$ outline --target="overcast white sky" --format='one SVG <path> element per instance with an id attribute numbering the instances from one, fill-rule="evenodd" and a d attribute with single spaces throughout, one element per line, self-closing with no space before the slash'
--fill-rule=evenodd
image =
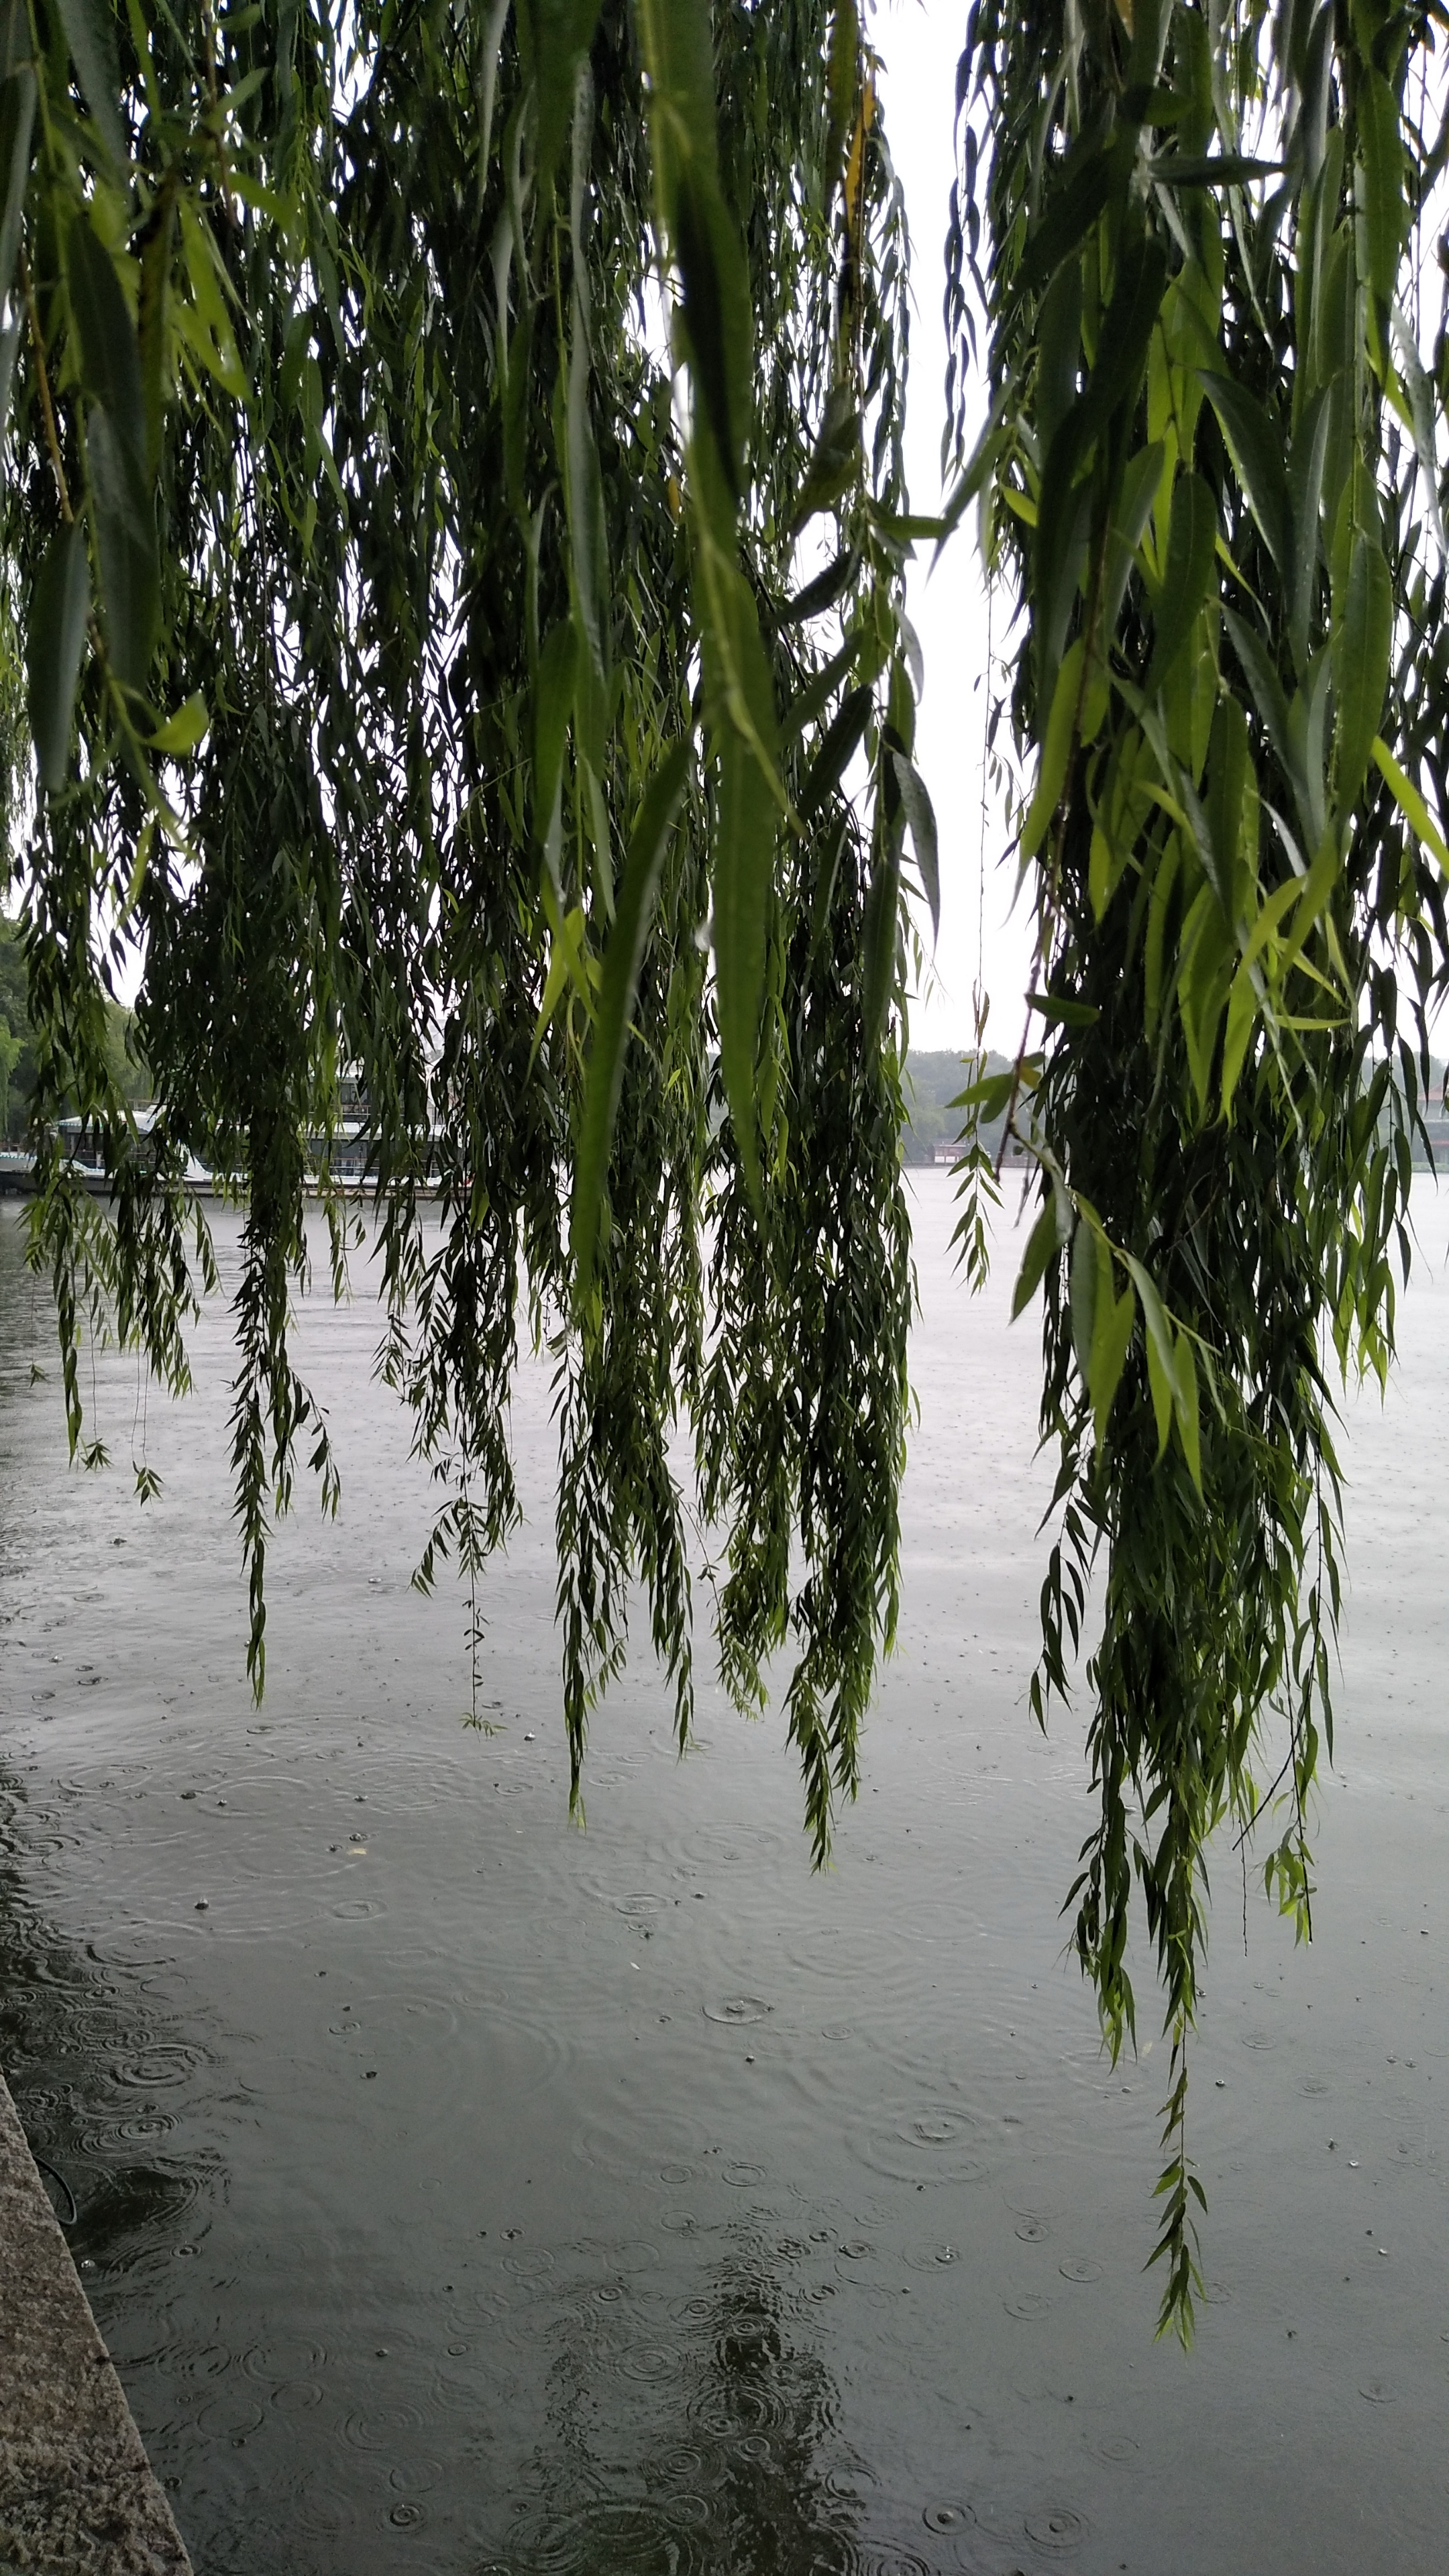
<path id="1" fill-rule="evenodd" d="M 993 1000 L 987 1041 L 1008 1054 L 1017 1046 L 1032 944 L 1024 908 L 1008 920 L 1016 868 L 1003 864 L 1004 830 L 999 807 L 988 811 L 982 883 L 982 764 L 987 634 L 986 605 L 972 512 L 929 579 L 930 547 L 922 547 L 910 581 L 910 612 L 922 642 L 926 679 L 915 755 L 935 806 L 940 836 L 941 922 L 933 986 L 911 1008 L 911 1041 L 916 1048 L 968 1047 L 972 1040 L 972 988 L 984 955 L 984 983 Z M 967 15 L 967 0 L 879 0 L 869 31 L 888 68 L 882 99 L 891 151 L 905 191 L 913 248 L 914 308 L 911 345 L 908 468 L 914 510 L 930 514 L 940 498 L 940 440 L 944 414 L 943 250 L 952 177 L 955 76 Z M 1003 616 L 998 604 L 994 648 L 1001 653 Z"/>

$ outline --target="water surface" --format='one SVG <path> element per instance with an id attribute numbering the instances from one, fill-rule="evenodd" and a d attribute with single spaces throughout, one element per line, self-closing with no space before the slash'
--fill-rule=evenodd
<path id="1" fill-rule="evenodd" d="M 697 1750 L 680 1764 L 646 1645 L 594 1724 L 584 1835 L 569 1829 L 553 1636 L 547 1378 L 524 1369 L 514 1423 L 530 1520 L 488 1582 L 483 1694 L 496 1735 L 466 1733 L 465 1605 L 409 1589 L 430 1500 L 395 1404 L 371 1382 L 376 1308 L 308 1300 L 299 1323 L 304 1368 L 328 1403 L 345 1485 L 335 1526 L 302 1507 L 272 1555 L 266 1705 L 254 1709 L 242 1679 L 246 1607 L 228 1491 L 226 1318 L 206 1318 L 190 1405 L 140 1404 L 134 1363 L 98 1358 L 95 1391 L 112 1470 L 68 1473 L 46 1303 L 20 1268 L 18 1212 L 0 1208 L 1 2051 L 32 2141 L 74 2186 L 83 2277 L 201 2576 L 727 2576 L 918 2576 L 923 2571 L 1403 2571 L 1449 2561 L 1449 1872 L 1443 1473 L 1449 1294 L 1433 1268 L 1406 1299 L 1394 1391 L 1350 1410 L 1352 1568 L 1336 1773 L 1320 1800 L 1318 1941 L 1304 1954 L 1262 1902 L 1222 1851 L 1203 2034 L 1193 2053 L 1192 2149 L 1208 2189 L 1208 2300 L 1191 2360 L 1153 2344 L 1152 2206 L 1164 2048 L 1111 2072 L 1057 1915 L 1088 1820 L 1077 1722 L 1038 1735 L 1025 1708 L 1049 1479 L 1032 1463 L 1034 1325 L 1006 1326 L 1007 1272 L 975 1306 L 949 1268 L 949 1176 L 922 1173 L 914 1197 L 921 1288 L 902 1638 L 867 1736 L 865 1787 L 825 1878 L 812 1876 L 779 1718 L 748 1726 L 706 1688 Z M 164 1491 L 142 1510 L 128 1491 L 142 1441 Z M 1432 1190 L 1420 1210 L 1426 1249 L 1443 1254 Z"/>

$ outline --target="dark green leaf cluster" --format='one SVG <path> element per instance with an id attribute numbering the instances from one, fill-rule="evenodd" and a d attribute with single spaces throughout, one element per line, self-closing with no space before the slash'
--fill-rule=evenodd
<path id="1" fill-rule="evenodd" d="M 1444 844 L 1419 782 L 1445 812 L 1445 600 L 1435 394 L 1417 351 L 1409 242 L 1445 148 L 1414 122 L 1428 18 L 1372 6 L 1202 9 L 1172 0 L 1124 0 L 1089 15 L 979 0 L 961 67 L 964 179 L 990 129 L 984 277 L 978 209 L 959 210 L 948 250 L 961 365 L 973 276 L 991 322 L 989 423 L 961 487 L 981 494 L 990 557 L 1027 623 L 1010 713 L 1035 781 L 1018 833 L 1038 906 L 1037 1051 L 1024 1037 L 1008 1113 L 1041 1164 L 1043 1209 L 1017 1295 L 1044 1286 L 1044 1431 L 1060 1445 L 1060 1531 L 1048 1565 L 1035 1709 L 1066 1690 L 1091 1607 L 1089 1745 L 1100 1812 L 1068 1903 L 1113 2052 L 1135 2031 L 1127 1923 L 1140 1890 L 1175 2044 L 1163 2226 L 1164 2323 L 1191 2332 L 1194 2271 L 1184 2052 L 1201 1991 L 1210 1836 L 1285 1798 L 1265 1880 L 1306 1930 L 1312 1893 L 1306 1817 L 1321 1738 L 1331 1747 L 1330 1645 L 1340 1597 L 1333 1377 L 1388 1367 L 1413 1144 L 1428 1087 L 1427 1018 L 1445 983 Z"/>
<path id="2" fill-rule="evenodd" d="M 686 1733 L 691 1717 L 691 1514 L 720 1523 L 719 1651 L 736 1693 L 756 1705 L 766 1656 L 788 1640 L 811 1833 L 824 1852 L 832 1785 L 854 1787 L 856 1730 L 894 1610 L 910 1276 L 897 1147 L 909 865 L 935 906 L 934 823 L 913 762 L 915 646 L 903 619 L 906 239 L 868 48 L 853 1 L 789 0 L 768 11 L 666 0 L 367 0 L 342 15 L 292 0 L 176 16 L 110 0 L 5 0 L 0 163 L 10 174 L 0 253 L 18 282 L 3 557 L 39 772 L 20 877 L 37 1056 L 35 1253 L 58 1287 L 73 1446 L 82 1439 L 76 1340 L 106 1310 L 178 1384 L 184 1323 L 210 1257 L 181 1177 L 195 1155 L 244 1202 L 232 1461 L 251 1590 L 251 1672 L 263 1681 L 266 1539 L 305 1462 L 337 1498 L 330 1429 L 290 1359 L 289 1316 L 319 1196 L 339 1286 L 357 1219 L 328 1170 L 342 1117 L 361 1109 L 387 1319 L 379 1366 L 406 1402 L 440 1496 L 418 1579 L 454 1557 L 471 1589 L 518 1515 L 508 1411 L 520 1331 L 547 1345 L 556 1375 L 560 1635 L 576 1790 L 589 1710 L 620 1664 L 636 1585 Z M 145 950 L 136 1029 L 156 1086 L 156 1125 L 142 1159 L 101 1036 L 123 938 Z M 71 1096 L 103 1136 L 111 1206 L 81 1198 L 48 1127 Z M 677 1435 L 697 1442 L 693 1500 Z"/>

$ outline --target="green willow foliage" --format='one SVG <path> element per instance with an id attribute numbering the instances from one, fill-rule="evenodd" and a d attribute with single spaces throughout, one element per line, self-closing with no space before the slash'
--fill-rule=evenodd
<path id="1" fill-rule="evenodd" d="M 907 339 L 906 236 L 856 0 L 253 0 L 0 0 L 0 381 L 8 422 L 0 583 L 6 733 L 33 740 L 39 785 L 10 763 L 37 1074 L 35 1256 L 55 1278 L 73 1448 L 84 1441 L 76 1346 L 106 1313 L 173 1387 L 212 1248 L 183 1180 L 189 1153 L 233 1178 L 244 1205 L 233 1459 L 261 1688 L 266 1540 L 304 1459 L 336 1498 L 329 1432 L 289 1355 L 288 1298 L 307 1268 L 306 1193 L 353 1076 L 363 1083 L 389 1321 L 382 1359 L 440 1483 L 420 1580 L 451 1553 L 470 1579 L 517 1519 L 507 1405 L 521 1322 L 554 1358 L 563 1689 L 577 1790 L 589 1710 L 621 1662 L 632 1583 L 690 1725 L 690 1513 L 723 1535 L 717 1645 L 736 1698 L 758 1705 L 764 1659 L 790 1645 L 789 1716 L 818 1854 L 895 1612 L 910 1264 L 897 1149 L 913 891 L 936 909 L 935 826 L 912 755 L 918 655 L 902 604 L 910 519 L 900 461 Z M 1305 1818 L 1328 1702 L 1339 1536 L 1331 1367 L 1387 1368 L 1429 1011 L 1445 981 L 1449 787 L 1449 673 L 1437 448 L 1443 351 L 1419 354 L 1418 239 L 1445 154 L 1428 120 L 1431 16 L 1360 0 L 1201 8 L 1167 0 L 976 0 L 960 72 L 961 171 L 946 252 L 960 477 L 941 535 L 979 498 L 987 551 L 1023 615 L 1010 725 L 1036 779 L 1018 833 L 1040 923 L 1034 1042 L 969 1104 L 1029 1139 L 1044 1185 L 1017 1302 L 1045 1284 L 1045 1427 L 1062 1457 L 1035 1708 L 1062 1691 L 1087 1619 L 1097 1819 L 1070 1902 L 1112 2049 L 1135 2028 L 1126 1933 L 1139 1884 L 1172 2028 L 1162 2321 L 1191 2332 L 1194 2267 L 1185 2057 L 1204 1957 L 1207 1841 L 1288 1797 L 1267 1885 L 1306 1927 L 1312 1887 Z M 160 1104 L 143 1151 L 104 1049 L 108 984 L 127 933 L 146 943 L 136 1031 Z M 70 1100 L 100 1129 L 115 1196 L 102 1208 L 75 1190 L 52 1127 Z M 978 301 L 987 329 L 988 431 L 967 459 L 959 407 Z M 322 1174 L 338 1283 L 351 1236 Z"/>
<path id="2" fill-rule="evenodd" d="M 252 1600 L 250 1671 L 263 1683 L 266 1539 L 304 1459 L 337 1497 L 330 1434 L 288 1351 L 288 1296 L 306 1270 L 311 1141 L 336 1132 L 345 1076 L 364 1085 L 389 1323 L 382 1360 L 440 1482 L 421 1581 L 452 1553 L 470 1578 L 518 1518 L 507 1412 L 521 1313 L 555 1363 L 560 1631 L 576 1794 L 589 1709 L 623 1658 L 628 1586 L 638 1577 L 685 1735 L 692 1711 L 688 1502 L 671 1463 L 671 1435 L 693 1432 L 698 1506 L 722 1530 L 718 1648 L 737 1697 L 758 1704 L 764 1658 L 793 1645 L 789 1711 L 818 1852 L 895 1612 L 911 1270 L 898 1162 L 906 829 L 934 894 L 934 830 L 916 771 L 901 450 L 907 331 L 904 220 L 854 5 L 710 11 L 703 0 L 351 0 L 175 10 L 132 0 L 2 0 L 0 121 L 9 439 L 0 552 L 11 665 L 25 670 L 40 785 L 19 872 L 39 1068 L 34 1252 L 56 1281 L 73 1449 L 83 1439 L 76 1340 L 106 1309 L 174 1387 L 211 1246 L 182 1180 L 189 1153 L 234 1179 L 245 1206 L 232 1461 Z M 123 929 L 146 943 L 136 1026 L 160 1110 L 143 1153 L 102 1050 L 103 1002 Z M 116 1197 L 108 1211 L 78 1193 L 47 1124 L 69 1099 L 99 1128 Z M 340 1281 L 350 1220 L 323 1183 Z"/>
<path id="3" fill-rule="evenodd" d="M 973 1087 L 974 1118 L 1007 1109 L 1040 1158 L 1042 1206 L 1017 1293 L 1045 1284 L 1043 1433 L 1059 1447 L 1061 1527 L 1044 1590 L 1039 1716 L 1091 1621 L 1089 1744 L 1099 1811 L 1068 1906 L 1114 2054 L 1135 2029 L 1126 1947 L 1136 1883 L 1164 1985 L 1175 2051 L 1165 2139 L 1162 2323 L 1190 2335 L 1196 2274 L 1185 2057 L 1203 1969 L 1209 1835 L 1226 1821 L 1239 1843 L 1281 1789 L 1288 1822 L 1264 1869 L 1269 1892 L 1308 1929 L 1312 1886 L 1305 1820 L 1321 1738 L 1331 1747 L 1330 1654 L 1339 1601 L 1339 1484 L 1333 1440 L 1333 1371 L 1385 1371 L 1393 1348 L 1396 1250 L 1407 1269 L 1410 1154 L 1428 1074 L 1426 1016 L 1446 987 L 1445 845 L 1419 787 L 1449 812 L 1449 638 L 1440 504 L 1443 337 L 1425 365 L 1416 328 L 1423 222 L 1447 155 L 1433 10 L 1295 0 L 1279 10 L 1143 0 L 1018 7 L 977 0 L 959 72 L 961 171 L 948 254 L 958 370 L 968 363 L 974 290 L 988 317 L 991 414 L 957 497 L 980 495 L 987 553 L 1023 610 L 1010 720 L 1034 779 L 1018 851 L 1036 891 L 1038 985 L 1015 1071 Z M 990 1189 L 978 1148 L 965 1187 Z"/>

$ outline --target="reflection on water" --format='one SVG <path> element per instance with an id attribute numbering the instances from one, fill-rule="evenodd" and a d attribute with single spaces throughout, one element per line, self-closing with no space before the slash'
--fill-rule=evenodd
<path id="1" fill-rule="evenodd" d="M 24 1863 L 56 1826 L 55 1808 L 31 1810 L 20 1780 L 0 1766 L 0 2061 L 21 2110 L 26 2133 L 79 2267 L 117 2277 L 164 2259 L 180 2239 L 197 2232 L 190 2219 L 214 2179 L 187 2149 L 165 2095 L 203 2064 L 205 2052 L 148 2009 L 136 1975 L 106 1971 L 93 1948 L 83 1947 L 46 1924 L 29 1895 Z"/>
<path id="2" fill-rule="evenodd" d="M 512 1422 L 529 1520 L 487 1586 L 489 1738 L 464 1733 L 463 1611 L 409 1588 L 430 1501 L 397 1411 L 371 1380 L 376 1311 L 303 1303 L 300 1358 L 331 1414 L 345 1482 L 336 1526 L 299 1514 L 272 1552 L 267 1705 L 253 1709 L 243 1679 L 246 1610 L 227 1492 L 229 1346 L 221 1313 L 200 1327 L 192 1404 L 141 1408 L 133 1364 L 98 1354 L 96 1396 L 115 1475 L 68 1474 L 44 1309 L 21 1270 L 15 1212 L 0 1208 L 0 2041 L 27 2132 L 76 2191 L 83 2278 L 202 2576 L 998 2576 L 1059 2566 L 1098 2576 L 1160 2568 L 1169 2527 L 1175 2576 L 1233 2576 L 1268 2563 L 1360 2576 L 1442 2564 L 1449 2521 L 1444 1978 L 1449 1974 L 1437 1422 L 1449 1414 L 1445 1292 L 1429 1277 L 1401 1309 L 1412 1396 L 1352 1417 L 1354 1621 L 1319 1838 L 1318 1940 L 1306 1958 L 1267 1910 L 1220 1926 L 1194 2074 L 1191 2144 L 1209 2192 L 1209 2295 L 1191 2364 L 1153 2350 L 1150 2250 L 1162 2056 L 1108 2069 L 1056 1920 L 1083 1831 L 1081 1751 L 1067 1722 L 1043 1740 L 1023 1706 L 1039 1576 L 1032 1341 L 1005 1329 L 1008 1276 L 971 1308 L 950 1273 L 948 1176 L 924 1175 L 917 1206 L 919 1427 L 906 1489 L 903 1635 L 866 1737 L 864 1790 L 825 1878 L 811 1877 L 779 1725 L 746 1727 L 706 1693 L 696 1754 L 675 1760 L 669 1706 L 641 1658 L 594 1722 L 587 1836 L 570 1831 L 556 1679 L 547 1372 L 523 1371 Z M 124 1467 L 141 1440 L 162 1492 L 138 1510 Z"/>
<path id="3" fill-rule="evenodd" d="M 547 2435 L 524 2475 L 521 2511 L 504 2541 L 504 2563 L 518 2576 L 689 2576 L 710 2568 L 749 2568 L 761 2576 L 842 2576 L 860 2568 L 858 2490 L 869 2474 L 841 2438 L 839 2393 L 812 2344 L 803 2291 L 787 2292 L 770 2269 L 768 2247 L 739 2229 L 729 2252 L 705 2273 L 701 2290 L 682 2305 L 666 2340 L 638 2340 L 609 2283 L 581 2284 L 562 2303 L 548 2337 Z"/>

